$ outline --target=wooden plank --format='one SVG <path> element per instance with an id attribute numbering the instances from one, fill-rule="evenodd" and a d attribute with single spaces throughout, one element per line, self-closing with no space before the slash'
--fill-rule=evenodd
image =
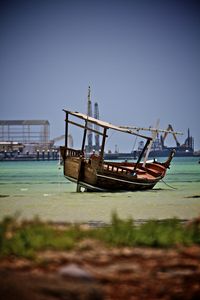
<path id="1" fill-rule="evenodd" d="M 69 123 L 73 125 L 77 126 L 84 129 L 89 130 L 98 134 L 102 136 L 105 135 L 103 133 L 91 128 L 87 127 L 85 127 L 85 126 L 78 123 L 74 122 L 70 120 L 68 120 L 68 124 Z M 107 135 L 106 137 L 108 137 Z"/>
<path id="2" fill-rule="evenodd" d="M 88 122 L 95 124 L 107 129 L 111 129 L 125 133 L 131 134 L 139 137 L 144 138 L 148 140 L 152 140 L 152 138 L 135 132 L 135 131 L 128 129 L 122 128 L 124 127 L 114 125 L 110 123 L 97 119 L 94 118 L 84 114 L 78 112 L 74 112 L 65 110 L 62 111 L 68 112 L 71 115 L 76 117 L 80 119 L 87 120 L 88 120 Z"/>

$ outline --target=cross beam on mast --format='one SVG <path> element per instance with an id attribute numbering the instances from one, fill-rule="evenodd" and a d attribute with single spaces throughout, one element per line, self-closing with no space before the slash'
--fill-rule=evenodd
<path id="1" fill-rule="evenodd" d="M 183 133 L 181 132 L 161 129 L 159 129 L 151 127 L 144 127 L 128 126 L 119 126 L 120 128 L 134 130 L 138 132 L 139 131 L 149 131 L 158 133 L 159 132 L 169 133 L 174 134 L 183 135 Z"/>

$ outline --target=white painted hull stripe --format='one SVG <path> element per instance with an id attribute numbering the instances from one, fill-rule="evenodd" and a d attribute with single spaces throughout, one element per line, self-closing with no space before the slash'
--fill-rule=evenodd
<path id="1" fill-rule="evenodd" d="M 79 183 L 82 187 L 89 188 L 93 190 L 100 191 L 107 191 L 107 189 L 105 189 L 99 188 L 94 186 L 81 181 L 79 181 Z M 75 183 L 77 183 L 77 180 L 71 177 L 69 177 L 65 175 L 65 179 L 66 178 L 71 181 Z"/>
<path id="2" fill-rule="evenodd" d="M 97 174 L 98 177 L 101 177 L 109 180 L 113 180 L 126 183 L 128 184 L 141 185 L 150 185 L 155 184 L 155 181 L 150 183 L 151 182 L 147 183 L 143 182 L 138 183 L 140 182 L 131 181 L 127 181 L 122 179 L 119 179 L 103 175 Z M 156 182 L 157 184 L 157 181 Z"/>

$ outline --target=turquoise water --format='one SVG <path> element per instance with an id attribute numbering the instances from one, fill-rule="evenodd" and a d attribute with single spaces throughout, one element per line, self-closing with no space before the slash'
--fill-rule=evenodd
<path id="1" fill-rule="evenodd" d="M 200 215 L 200 164 L 198 164 L 199 158 L 191 157 L 193 158 L 175 158 L 164 180 L 167 183 L 162 182 L 158 183 L 154 189 L 149 191 L 118 193 L 76 193 L 76 185 L 66 180 L 63 176 L 63 171 L 58 166 L 56 161 L 22 162 L 0 162 L 0 219 L 7 215 L 17 215 L 21 218 L 31 219 L 37 216 L 45 220 L 75 222 L 81 222 L 98 221 L 109 222 L 112 212 L 116 210 L 121 218 L 131 217 L 135 219 L 165 218 L 176 217 L 183 219 L 190 219 Z"/>

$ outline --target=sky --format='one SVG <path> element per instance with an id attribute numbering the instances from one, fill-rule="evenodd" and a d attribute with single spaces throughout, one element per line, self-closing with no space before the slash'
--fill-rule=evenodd
<path id="1" fill-rule="evenodd" d="M 195 141 L 195 149 L 200 149 L 200 124 L 199 120 L 200 104 L 200 1 L 188 0 L 137 0 L 108 1 L 50 0 L 0 0 L 0 120 L 23 119 L 47 119 L 50 123 L 51 138 L 64 134 L 64 109 L 87 113 L 87 92 L 90 84 L 92 102 L 98 102 L 101 119 L 117 125 L 152 126 L 160 119 L 160 127 L 164 129 L 171 123 L 175 130 L 183 132 L 184 136 L 178 136 L 178 140 L 183 143 L 186 137 L 188 127 Z M 126 141 L 122 139 L 122 147 L 118 134 L 110 138 L 108 146 L 112 151 L 117 143 L 120 151 L 131 151 L 134 141 Z M 72 131 L 75 139 L 79 138 L 77 133 Z M 169 138 L 169 144 L 175 144 L 173 140 Z"/>

